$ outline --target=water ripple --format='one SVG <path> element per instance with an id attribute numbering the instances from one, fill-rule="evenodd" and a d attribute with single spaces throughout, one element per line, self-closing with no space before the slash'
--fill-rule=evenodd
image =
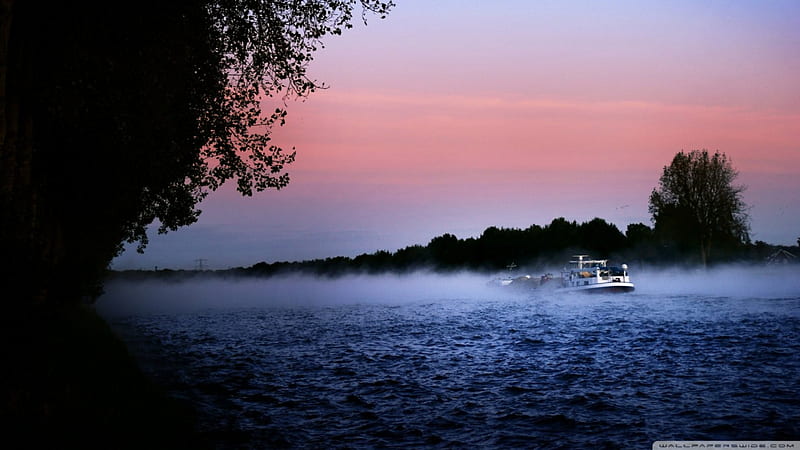
<path id="1" fill-rule="evenodd" d="M 482 302 L 451 299 L 395 305 L 381 304 L 248 308 L 178 314 L 128 316 L 114 321 L 147 372 L 175 395 L 194 401 L 200 411 L 202 431 L 217 448 L 362 448 L 391 447 L 572 448 L 576 446 L 648 448 L 655 439 L 797 439 L 800 435 L 800 390 L 797 382 L 800 371 L 800 298 L 752 299 L 633 294 L 613 297 L 526 298 L 498 299 Z"/>

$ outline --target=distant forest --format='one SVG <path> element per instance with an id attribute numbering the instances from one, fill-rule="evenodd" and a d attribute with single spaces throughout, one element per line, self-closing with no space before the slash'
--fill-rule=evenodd
<path id="1" fill-rule="evenodd" d="M 624 234 L 614 225 L 598 217 L 582 224 L 561 217 L 544 226 L 532 225 L 526 229 L 489 227 L 477 238 L 462 239 L 448 233 L 435 237 L 426 245 L 412 245 L 393 252 L 382 250 L 353 257 L 341 256 L 297 262 L 260 262 L 252 266 L 213 271 L 221 275 L 266 276 L 288 273 L 304 273 L 325 276 L 335 276 L 353 273 L 409 272 L 414 270 L 494 272 L 505 269 L 512 264 L 524 270 L 551 270 L 555 267 L 562 267 L 573 254 L 587 254 L 595 258 L 609 259 L 616 264 L 627 263 L 634 266 L 645 266 L 686 264 L 690 265 L 699 264 L 699 255 L 694 247 L 669 242 L 657 236 L 653 228 L 641 223 L 628 225 Z M 799 255 L 797 246 L 777 246 L 757 241 L 753 243 L 732 242 L 719 244 L 715 250 L 714 264 L 747 261 L 765 263 L 773 255 L 782 250 Z M 177 271 L 162 269 L 158 274 L 166 276 L 195 271 Z"/>

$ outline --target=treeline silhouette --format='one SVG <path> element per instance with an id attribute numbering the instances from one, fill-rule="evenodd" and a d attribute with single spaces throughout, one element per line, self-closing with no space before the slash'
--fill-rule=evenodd
<path id="1" fill-rule="evenodd" d="M 159 276 L 167 277 L 201 272 L 221 275 L 268 276 L 290 273 L 301 273 L 325 276 L 336 276 L 354 273 L 410 272 L 417 270 L 494 272 L 504 270 L 512 264 L 526 270 L 545 270 L 560 267 L 574 254 L 588 254 L 597 258 L 608 258 L 614 263 L 652 266 L 681 264 L 690 265 L 700 264 L 700 256 L 694 247 L 685 247 L 659 237 L 653 228 L 641 223 L 629 224 L 624 233 L 615 225 L 600 218 L 581 223 L 560 217 L 543 226 L 533 224 L 525 229 L 489 227 L 478 237 L 460 238 L 448 233 L 435 237 L 426 245 L 412 245 L 392 252 L 383 250 L 351 257 L 342 256 L 302 261 L 259 262 L 252 266 L 212 271 L 179 271 L 164 269 L 154 272 Z M 779 248 L 795 252 L 798 248 L 771 245 L 757 240 L 756 244 L 731 242 L 716 249 L 714 262 L 718 264 L 736 261 L 764 261 Z M 138 273 L 153 275 L 153 271 L 127 271 L 128 276 Z"/>

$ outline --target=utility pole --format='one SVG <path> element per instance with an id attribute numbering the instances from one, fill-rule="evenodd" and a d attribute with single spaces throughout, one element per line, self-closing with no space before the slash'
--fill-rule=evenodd
<path id="1" fill-rule="evenodd" d="M 203 258 L 199 258 L 194 260 L 196 264 L 194 269 L 203 271 L 205 267 L 205 262 L 206 264 L 208 260 Z"/>

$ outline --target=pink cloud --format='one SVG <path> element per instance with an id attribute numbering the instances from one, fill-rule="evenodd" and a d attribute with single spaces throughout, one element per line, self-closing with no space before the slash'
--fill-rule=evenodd
<path id="1" fill-rule="evenodd" d="M 390 178 L 413 180 L 420 174 L 438 173 L 443 175 L 467 170 L 546 171 L 569 171 L 582 172 L 606 169 L 653 170 L 665 165 L 676 151 L 703 148 L 726 152 L 740 164 L 739 170 L 785 171 L 788 164 L 796 166 L 800 159 L 797 147 L 800 115 L 776 111 L 760 111 L 741 108 L 626 101 L 610 102 L 583 102 L 548 99 L 508 99 L 499 97 L 429 96 L 363 92 L 323 92 L 307 103 L 290 106 L 289 124 L 279 132 L 279 140 L 293 143 L 301 149 L 296 171 L 372 175 L 378 173 Z M 770 149 L 769 158 L 763 158 L 763 149 Z"/>

